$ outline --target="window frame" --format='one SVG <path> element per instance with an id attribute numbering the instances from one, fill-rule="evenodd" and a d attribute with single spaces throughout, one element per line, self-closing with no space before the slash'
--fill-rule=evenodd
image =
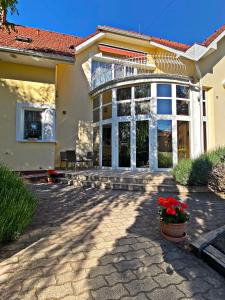
<path id="1" fill-rule="evenodd" d="M 55 111 L 55 105 L 50 105 L 26 102 L 17 101 L 16 112 L 16 140 L 17 142 L 36 143 L 55 143 L 56 141 L 56 132 Z M 45 128 L 46 123 L 42 120 L 42 136 L 41 140 L 31 139 L 25 139 L 24 137 L 25 121 L 25 112 L 26 110 L 33 111 L 38 111 L 43 112 L 47 110 L 49 110 L 48 109 L 54 112 L 53 123 L 53 127 L 52 138 L 48 139 L 45 138 L 44 130 Z"/>

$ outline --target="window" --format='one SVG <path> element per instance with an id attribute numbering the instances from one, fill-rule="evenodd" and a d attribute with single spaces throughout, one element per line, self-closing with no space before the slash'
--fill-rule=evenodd
<path id="1" fill-rule="evenodd" d="M 179 115 L 189 116 L 190 114 L 190 88 L 186 86 L 178 85 L 176 85 L 176 98 L 178 98 L 176 101 L 176 114 Z"/>
<path id="2" fill-rule="evenodd" d="M 102 94 L 102 119 L 104 120 L 113 118 L 112 117 L 112 91 L 108 91 Z"/>
<path id="3" fill-rule="evenodd" d="M 157 84 L 157 97 L 172 97 L 172 93 L 171 86 L 170 84 Z"/>
<path id="4" fill-rule="evenodd" d="M 177 85 L 176 88 L 176 97 L 179 98 L 183 98 L 188 99 L 190 98 L 189 94 L 190 96 L 190 91 L 189 87 L 180 85 Z"/>
<path id="5" fill-rule="evenodd" d="M 171 168 L 173 165 L 173 161 L 172 142 L 172 121 L 170 120 L 158 120 L 157 123 L 157 130 L 158 150 L 158 168 Z"/>
<path id="6" fill-rule="evenodd" d="M 187 121 L 177 121 L 177 136 L 178 154 L 178 160 L 186 159 L 190 157 L 190 150 L 189 131 L 189 122 Z"/>
<path id="7" fill-rule="evenodd" d="M 206 103 L 207 99 L 207 92 L 208 91 L 204 90 L 202 92 L 202 110 L 203 124 L 202 128 L 203 132 L 203 148 L 204 152 L 207 152 L 207 101 Z"/>
<path id="8" fill-rule="evenodd" d="M 55 111 L 53 108 L 41 105 L 24 102 L 17 102 L 16 125 L 16 141 L 30 141 L 55 142 Z"/>
<path id="9" fill-rule="evenodd" d="M 150 114 L 150 101 L 148 100 L 146 101 L 136 101 L 135 104 L 135 111 L 136 115 L 143 115 Z"/>
<path id="10" fill-rule="evenodd" d="M 172 114 L 172 100 L 170 99 L 158 99 L 157 102 L 157 114 L 168 115 Z"/>
<path id="11" fill-rule="evenodd" d="M 29 139 L 36 140 L 42 140 L 42 111 L 38 111 L 26 110 L 24 112 L 24 140 L 31 140 Z"/>
<path id="12" fill-rule="evenodd" d="M 151 92 L 150 85 L 138 85 L 140 86 L 135 86 L 135 99 L 145 98 L 149 98 L 151 96 Z"/>
<path id="13" fill-rule="evenodd" d="M 117 89 L 117 101 L 128 100 L 132 99 L 131 98 L 131 88 L 129 87 L 130 88 L 125 88 Z"/>

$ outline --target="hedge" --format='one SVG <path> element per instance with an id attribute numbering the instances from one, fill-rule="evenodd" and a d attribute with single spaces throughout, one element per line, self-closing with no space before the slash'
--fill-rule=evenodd
<path id="1" fill-rule="evenodd" d="M 221 160 L 225 154 L 225 147 L 222 147 L 215 150 L 213 150 L 199 156 L 198 158 L 194 159 L 187 159 L 181 160 L 173 170 L 173 175 L 177 183 L 179 183 L 183 185 L 208 185 L 208 182 L 209 176 L 214 166 L 221 162 Z"/>
<path id="2" fill-rule="evenodd" d="M 17 176 L 14 172 L 10 171 L 6 166 L 0 164 L 0 242 L 10 241 L 16 238 L 24 231 L 27 226 L 31 221 L 33 215 L 36 208 L 37 202 L 31 191 L 26 187 L 21 178 Z"/>

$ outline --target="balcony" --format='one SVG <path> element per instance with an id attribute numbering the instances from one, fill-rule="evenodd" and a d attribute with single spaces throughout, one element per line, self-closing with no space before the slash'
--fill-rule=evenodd
<path id="1" fill-rule="evenodd" d="M 186 72 L 186 67 L 184 63 L 180 59 L 180 58 L 174 55 L 158 55 L 153 54 L 149 55 L 144 55 L 136 57 L 132 57 L 125 59 L 119 59 L 110 57 L 96 56 L 93 58 L 92 63 L 91 91 L 107 83 L 123 79 L 125 80 L 132 77 L 139 77 L 146 74 L 153 74 L 165 73 L 175 75 L 182 75 Z"/>

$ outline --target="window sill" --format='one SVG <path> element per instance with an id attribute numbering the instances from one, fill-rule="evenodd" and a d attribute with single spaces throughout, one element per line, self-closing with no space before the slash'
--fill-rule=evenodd
<path id="1" fill-rule="evenodd" d="M 57 141 L 56 140 L 52 141 L 48 141 L 36 140 L 17 140 L 17 142 L 22 143 L 46 143 L 44 144 L 49 143 L 57 143 Z"/>

